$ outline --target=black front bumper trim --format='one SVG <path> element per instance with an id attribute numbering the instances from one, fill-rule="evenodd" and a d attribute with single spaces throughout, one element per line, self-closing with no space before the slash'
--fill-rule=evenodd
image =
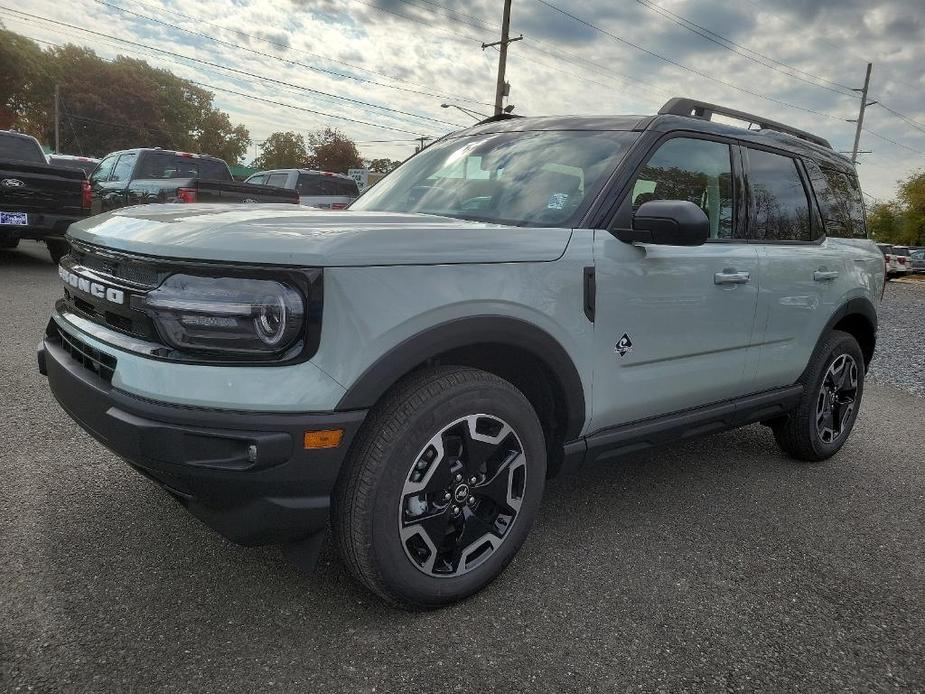
<path id="1" fill-rule="evenodd" d="M 39 370 L 47 376 L 53 394 L 67 413 L 94 437 L 144 475 L 159 483 L 201 520 L 231 540 L 248 545 L 300 541 L 323 530 L 328 524 L 330 498 L 344 459 L 354 437 L 366 415 L 366 410 L 322 413 L 285 413 L 243 412 L 187 407 L 143 400 L 118 390 L 69 355 L 53 335 L 38 345 Z M 343 442 L 335 449 L 305 450 L 302 444 L 304 430 L 343 428 Z"/>

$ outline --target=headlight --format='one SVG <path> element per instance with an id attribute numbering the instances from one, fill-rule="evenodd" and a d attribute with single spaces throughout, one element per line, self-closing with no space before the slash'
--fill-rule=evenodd
<path id="1" fill-rule="evenodd" d="M 143 310 L 154 322 L 162 338 L 170 345 L 179 350 L 245 355 L 278 354 L 294 344 L 304 332 L 305 305 L 301 293 L 277 281 L 223 277 L 215 278 L 180 274 L 170 275 L 157 289 L 148 293 L 144 300 Z"/>

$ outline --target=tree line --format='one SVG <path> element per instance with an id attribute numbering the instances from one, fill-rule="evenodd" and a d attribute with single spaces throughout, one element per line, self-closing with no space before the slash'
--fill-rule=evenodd
<path id="1" fill-rule="evenodd" d="M 925 246 L 925 170 L 914 174 L 899 182 L 899 187 L 895 198 L 889 201 L 873 203 L 868 210 L 868 224 L 871 236 L 878 241 L 900 245 Z"/>
<path id="2" fill-rule="evenodd" d="M 136 147 L 155 147 L 213 155 L 233 164 L 242 161 L 252 140 L 244 124 L 233 124 L 227 113 L 215 107 L 213 93 L 166 70 L 153 67 L 145 61 L 122 56 L 106 61 L 91 49 L 70 44 L 42 49 L 35 41 L 0 27 L 0 129 L 13 129 L 32 135 L 43 143 L 54 143 L 56 86 L 59 93 L 59 133 L 61 153 L 100 157 L 112 151 Z M 365 166 L 356 144 L 337 129 L 323 128 L 308 133 L 308 138 L 292 132 L 275 132 L 258 146 L 261 152 L 253 164 L 260 168 L 315 168 L 339 172 Z M 387 159 L 374 159 L 367 163 L 371 170 L 386 173 L 401 163 Z"/>

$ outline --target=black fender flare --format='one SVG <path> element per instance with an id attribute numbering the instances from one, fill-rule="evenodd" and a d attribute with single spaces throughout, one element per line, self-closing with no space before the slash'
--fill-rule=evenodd
<path id="1" fill-rule="evenodd" d="M 369 366 L 349 388 L 337 405 L 336 410 L 364 409 L 372 407 L 393 384 L 416 367 L 430 359 L 451 350 L 483 344 L 497 344 L 519 348 L 529 352 L 547 367 L 558 383 L 566 405 L 567 419 L 564 435 L 566 440 L 577 438 L 584 425 L 585 415 L 584 389 L 578 372 L 566 349 L 546 331 L 529 322 L 513 317 L 490 315 L 481 315 L 453 320 L 433 326 L 402 341 Z"/>
<path id="2" fill-rule="evenodd" d="M 878 326 L 877 310 L 871 300 L 865 297 L 855 297 L 847 301 L 834 311 L 828 320 L 816 344 L 816 349 L 827 334 L 844 318 L 857 315 L 864 319 L 869 325 L 874 336 L 875 345 Z M 812 361 L 805 368 L 809 369 Z M 874 353 L 872 348 L 871 355 Z M 815 354 L 815 347 L 813 353 Z"/>

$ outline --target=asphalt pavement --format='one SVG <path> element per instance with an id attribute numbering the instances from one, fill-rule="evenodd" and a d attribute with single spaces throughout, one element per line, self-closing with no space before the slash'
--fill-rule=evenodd
<path id="1" fill-rule="evenodd" d="M 925 690 L 925 400 L 879 379 L 867 388 L 857 427 L 842 452 L 826 464 L 799 464 L 780 454 L 768 429 L 755 426 L 588 468 L 550 483 L 538 522 L 522 551 L 499 580 L 463 604 L 425 614 L 390 610 L 352 581 L 328 544 L 315 574 L 301 576 L 275 547 L 248 549 L 226 542 L 79 430 L 54 402 L 36 369 L 34 351 L 60 287 L 43 247 L 24 242 L 19 252 L 0 252 L 0 442 L 0 690 L 56 692 L 488 692 L 881 692 Z M 919 296 L 887 287 L 886 303 Z M 910 318 L 913 332 L 921 328 L 922 314 Z"/>

